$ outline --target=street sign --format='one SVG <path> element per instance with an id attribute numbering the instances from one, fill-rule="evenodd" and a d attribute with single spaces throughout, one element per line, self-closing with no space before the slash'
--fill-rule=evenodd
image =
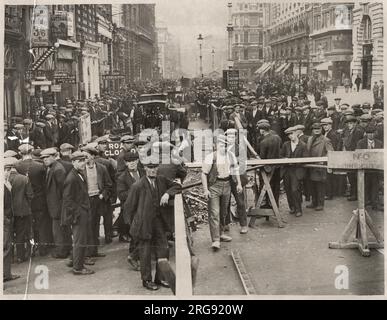
<path id="1" fill-rule="evenodd" d="M 61 85 L 59 84 L 55 85 L 52 85 L 51 88 L 51 92 L 61 92 Z"/>
<path id="2" fill-rule="evenodd" d="M 328 168 L 337 169 L 373 169 L 384 170 L 383 155 L 383 149 L 361 149 L 353 151 L 328 151 Z"/>
<path id="3" fill-rule="evenodd" d="M 86 114 L 79 117 L 79 128 L 80 142 L 81 144 L 85 144 L 91 141 L 92 136 L 91 131 L 91 123 L 90 114 Z"/>
<path id="4" fill-rule="evenodd" d="M 109 142 L 107 145 L 107 150 L 103 153 L 105 153 L 105 156 L 115 158 L 119 155 L 121 151 L 121 147 L 122 147 L 120 142 Z"/>
<path id="5" fill-rule="evenodd" d="M 32 33 L 31 42 L 33 47 L 45 47 L 49 45 L 49 34 L 48 29 L 49 11 L 49 7 L 45 5 L 37 5 L 33 10 L 33 18 L 34 16 L 32 27 Z"/>
<path id="6" fill-rule="evenodd" d="M 239 70 L 223 70 L 223 87 L 231 91 L 235 91 L 239 89 Z"/>

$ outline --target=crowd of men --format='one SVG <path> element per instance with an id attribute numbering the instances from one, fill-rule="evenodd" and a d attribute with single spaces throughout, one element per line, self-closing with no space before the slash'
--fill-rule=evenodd
<path id="1" fill-rule="evenodd" d="M 67 264 L 75 275 L 87 275 L 95 273 L 87 266 L 96 264 L 105 254 L 98 251 L 101 242 L 100 222 L 103 218 L 104 244 L 110 244 L 116 235 L 121 242 L 129 243 L 128 262 L 133 270 L 140 271 L 143 287 L 155 291 L 161 286 L 175 288 L 168 262 L 169 257 L 168 240 L 173 240 L 174 229 L 173 216 L 173 200 L 187 174 L 182 157 L 183 149 L 192 147 L 184 135 L 176 143 L 165 137 L 155 140 L 141 140 L 139 134 L 143 128 L 144 115 L 135 105 L 138 95 L 166 89 L 162 86 L 148 83 L 139 88 L 129 88 L 84 101 L 67 99 L 63 106 L 51 105 L 41 107 L 30 119 L 14 119 L 5 137 L 4 228 L 4 281 L 16 278 L 11 272 L 11 262 L 23 263 L 32 256 L 51 254 L 54 259 L 69 259 Z M 213 151 L 203 160 L 202 179 L 204 194 L 208 201 L 208 211 L 212 248 L 219 251 L 221 241 L 232 241 L 226 230 L 230 221 L 230 198 L 232 193 L 237 203 L 237 214 L 242 234 L 246 234 L 249 226 L 254 228 L 254 223 L 247 224 L 244 188 L 249 180 L 239 160 L 239 129 L 247 129 L 246 150 L 249 157 L 265 159 L 310 157 L 326 157 L 328 150 L 383 149 L 383 99 L 379 99 L 372 105 L 368 103 L 349 105 L 337 98 L 331 106 L 323 94 L 312 102 L 304 92 L 282 91 L 280 84 L 272 85 L 269 91 L 243 89 L 238 92 L 228 92 L 212 81 L 206 84 L 196 83 L 182 94 L 180 101 L 194 118 L 198 114 L 215 121 L 225 134 L 216 135 Z M 312 201 L 305 207 L 319 211 L 324 210 L 324 201 L 346 195 L 351 202 L 357 200 L 357 183 L 355 173 L 329 172 L 323 168 L 305 168 L 301 166 L 268 167 L 263 169 L 271 172 L 271 187 L 278 206 L 281 179 L 286 193 L 290 214 L 300 217 L 303 213 L 303 201 Z M 366 203 L 376 209 L 382 178 L 377 172 L 366 172 Z M 93 139 L 81 145 L 78 122 L 80 117 L 87 114 L 91 116 Z M 157 150 L 156 155 L 166 153 L 173 161 L 169 164 L 159 164 L 159 158 L 145 162 L 151 150 Z M 122 149 L 116 160 L 106 153 L 107 144 L 112 141 L 122 144 Z M 113 210 L 118 198 L 121 209 L 120 215 L 113 226 Z M 155 251 L 157 263 L 156 274 L 152 278 L 151 251 Z M 268 199 L 264 206 L 270 207 Z"/>

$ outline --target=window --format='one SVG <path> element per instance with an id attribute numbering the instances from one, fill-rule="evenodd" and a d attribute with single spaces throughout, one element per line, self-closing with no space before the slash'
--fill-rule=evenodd
<path id="1" fill-rule="evenodd" d="M 235 43 L 238 43 L 239 41 L 239 39 L 238 34 L 235 34 Z"/>
<path id="2" fill-rule="evenodd" d="M 259 59 L 263 59 L 263 50 L 264 49 L 260 48 L 258 50 L 258 57 Z"/>
<path id="3" fill-rule="evenodd" d="M 255 48 L 251 48 L 247 51 L 249 51 L 248 54 L 248 58 L 251 59 L 256 59 L 254 60 L 258 59 L 258 52 Z"/>
<path id="4" fill-rule="evenodd" d="M 248 48 L 244 49 L 243 54 L 244 52 L 244 60 L 248 60 L 248 49 L 246 49 Z"/>
<path id="5" fill-rule="evenodd" d="M 250 32 L 246 31 L 244 33 L 244 42 L 247 43 L 249 42 L 248 36 L 249 38 L 249 33 Z"/>
<path id="6" fill-rule="evenodd" d="M 258 24 L 258 16 L 250 16 L 250 26 L 257 26 Z"/>
<path id="7" fill-rule="evenodd" d="M 370 18 L 367 14 L 366 16 L 364 16 L 362 24 L 363 24 L 363 39 L 366 40 L 370 40 L 372 37 L 372 27 Z"/>
<path id="8" fill-rule="evenodd" d="M 264 14 L 260 13 L 258 15 L 258 26 L 261 27 L 263 26 L 263 15 Z"/>
<path id="9" fill-rule="evenodd" d="M 251 33 L 250 36 L 250 42 L 253 43 L 258 43 L 259 41 L 259 34 L 257 33 Z"/>

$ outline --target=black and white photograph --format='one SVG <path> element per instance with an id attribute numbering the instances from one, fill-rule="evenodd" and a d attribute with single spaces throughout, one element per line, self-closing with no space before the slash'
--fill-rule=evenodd
<path id="1" fill-rule="evenodd" d="M 70 296 L 125 299 L 233 298 L 237 299 L 338 297 L 346 299 L 385 296 L 384 235 L 384 9 L 382 1 L 357 2 L 220 0 L 86 1 L 7 0 L 1 6 L 2 24 L 0 42 L 3 48 L 0 96 L 3 100 L 3 173 L 0 191 L 3 195 L 3 299 L 62 299 Z"/>

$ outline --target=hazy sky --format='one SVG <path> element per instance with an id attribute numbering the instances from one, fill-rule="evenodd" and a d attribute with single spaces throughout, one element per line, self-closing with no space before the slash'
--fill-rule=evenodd
<path id="1" fill-rule="evenodd" d="M 205 39 L 203 45 L 203 72 L 208 73 L 211 69 L 211 51 L 214 47 L 215 53 L 215 68 L 221 68 L 227 56 L 227 36 L 226 29 L 228 18 L 227 0 L 159 0 L 154 2 L 156 3 L 156 20 L 160 20 L 164 22 L 171 34 L 179 38 L 181 49 L 181 60 L 183 71 L 192 77 L 199 69 L 199 45 L 197 39 L 200 32 Z"/>

